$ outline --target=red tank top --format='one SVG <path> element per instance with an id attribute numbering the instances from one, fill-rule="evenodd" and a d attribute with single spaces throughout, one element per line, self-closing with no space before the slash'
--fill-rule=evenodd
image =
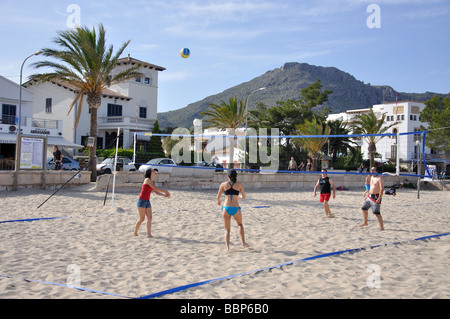
<path id="1" fill-rule="evenodd" d="M 142 186 L 141 192 L 139 196 L 139 199 L 146 200 L 150 200 L 150 195 L 153 189 L 147 184 L 144 183 Z"/>

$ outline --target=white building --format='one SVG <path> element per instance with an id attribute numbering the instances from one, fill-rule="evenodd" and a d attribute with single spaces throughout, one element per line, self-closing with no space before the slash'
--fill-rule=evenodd
<path id="1" fill-rule="evenodd" d="M 424 102 L 405 100 L 407 101 L 387 102 L 380 104 L 374 105 L 372 109 L 379 119 L 382 115 L 386 113 L 385 122 L 386 125 L 396 124 L 389 129 L 386 133 L 403 133 L 419 131 L 422 124 L 425 128 L 428 124 L 420 122 L 420 113 L 425 107 Z M 422 135 L 410 134 L 412 135 L 401 135 L 399 141 L 399 156 L 401 162 L 407 162 L 416 161 L 418 157 L 419 145 L 416 141 L 422 142 Z M 388 136 L 383 138 L 376 144 L 377 151 L 381 156 L 381 160 L 386 161 L 396 161 L 397 140 L 396 136 Z M 369 113 L 370 109 L 359 109 L 357 110 L 351 110 L 337 114 L 331 114 L 327 117 L 327 121 L 336 120 L 341 120 L 350 124 L 356 119 L 358 115 Z M 355 140 L 361 148 L 364 158 L 369 158 L 367 142 L 363 139 Z M 430 149 L 425 146 L 425 154 L 430 154 Z"/>
<path id="2" fill-rule="evenodd" d="M 15 157 L 17 136 L 20 120 L 20 129 L 22 135 L 31 136 L 46 136 L 48 148 L 47 153 L 51 154 L 53 145 L 57 145 L 66 149 L 80 148 L 81 146 L 68 141 L 62 137 L 63 125 L 62 121 L 45 119 L 33 114 L 33 102 L 34 98 L 32 90 L 22 87 L 22 102 L 20 108 L 20 85 L 2 76 L 0 76 L 0 103 L 1 109 L 0 134 L 0 169 L 13 170 Z"/>
<path id="3" fill-rule="evenodd" d="M 143 65 L 139 70 L 143 75 L 135 79 L 131 79 L 110 87 L 103 91 L 101 105 L 98 111 L 98 133 L 97 147 L 101 149 L 115 147 L 115 142 L 118 127 L 122 128 L 118 147 L 129 148 L 133 147 L 133 138 L 134 132 L 150 132 L 157 117 L 157 106 L 158 72 L 166 68 L 128 57 L 117 60 L 117 67 L 113 70 L 112 75 L 119 73 L 124 69 L 137 64 Z M 74 143 L 84 145 L 90 130 L 90 119 L 89 108 L 85 97 L 82 107 L 82 113 L 78 126 L 74 128 L 75 120 L 79 105 L 75 105 L 72 111 L 68 114 L 69 108 L 76 95 L 76 88 L 68 84 L 54 81 L 38 85 L 35 81 L 29 81 L 23 85 L 34 94 L 33 105 L 34 113 L 36 117 L 63 122 L 63 133 L 64 138 Z"/>

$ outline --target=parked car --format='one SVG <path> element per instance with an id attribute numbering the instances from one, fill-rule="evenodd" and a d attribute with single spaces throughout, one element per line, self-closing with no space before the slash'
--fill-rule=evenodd
<path id="1" fill-rule="evenodd" d="M 177 166 L 177 165 L 172 159 L 166 158 L 155 158 L 140 166 L 139 169 L 140 172 L 144 172 L 150 168 L 152 168 L 156 171 L 161 172 L 170 172 L 172 167 Z"/>
<path id="2" fill-rule="evenodd" d="M 215 163 L 209 163 L 205 161 L 201 161 L 194 164 L 194 166 L 201 167 L 214 167 L 217 169 L 214 171 L 218 172 L 219 171 L 223 171 L 223 166 L 221 164 Z"/>
<path id="3" fill-rule="evenodd" d="M 63 156 L 62 165 L 62 169 L 65 170 L 77 171 L 80 170 L 80 166 L 79 162 L 76 161 L 69 157 Z M 55 168 L 55 164 L 53 160 L 53 157 L 49 156 L 50 157 L 47 157 L 46 165 L 46 169 L 49 170 L 54 170 Z"/>
<path id="4" fill-rule="evenodd" d="M 114 160 L 116 159 L 112 158 L 108 158 L 102 161 L 102 163 L 98 164 L 97 165 L 97 174 L 101 175 L 102 174 L 111 174 L 113 170 Z M 125 157 L 118 157 L 117 160 L 117 165 L 116 170 L 119 171 L 136 171 L 136 168 L 129 158 Z"/>

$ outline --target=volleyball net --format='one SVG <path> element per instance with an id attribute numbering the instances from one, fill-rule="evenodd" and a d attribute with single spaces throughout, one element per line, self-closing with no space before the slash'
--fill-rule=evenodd
<path id="1" fill-rule="evenodd" d="M 139 166 L 149 164 L 147 160 L 143 159 L 138 156 L 141 151 L 137 145 L 139 141 L 149 141 L 151 137 L 159 137 L 163 140 L 165 145 L 172 144 L 169 150 L 164 157 L 172 159 L 178 167 L 189 167 L 199 169 L 212 169 L 219 171 L 231 168 L 244 172 L 259 173 L 290 173 L 299 174 L 320 173 L 323 168 L 327 169 L 329 174 L 368 174 L 369 170 L 367 164 L 362 172 L 358 168 L 350 169 L 333 169 L 336 163 L 331 162 L 331 154 L 333 150 L 329 140 L 342 138 L 355 148 L 360 149 L 365 163 L 370 155 L 368 151 L 369 139 L 372 138 L 376 145 L 375 162 L 379 173 L 400 176 L 410 176 L 426 178 L 432 178 L 435 173 L 436 167 L 427 163 L 426 155 L 431 152 L 425 144 L 426 138 L 426 131 L 419 131 L 399 133 L 335 135 L 280 135 L 277 128 L 267 129 L 247 129 L 247 136 L 242 131 L 229 136 L 226 131 L 206 132 L 195 132 L 191 134 L 188 129 L 182 129 L 178 128 L 170 134 L 145 132 L 134 132 L 133 155 L 133 163 Z M 297 144 L 307 152 L 315 144 L 322 144 L 321 150 L 316 151 L 316 161 L 310 153 L 304 158 L 294 158 L 298 165 L 302 160 L 307 166 L 308 158 L 316 167 L 293 170 L 289 169 L 286 160 L 280 161 L 280 149 L 286 146 L 287 142 Z M 158 163 L 154 161 L 150 164 L 154 168 L 173 167 L 173 164 Z M 338 153 L 336 158 L 350 157 Z"/>

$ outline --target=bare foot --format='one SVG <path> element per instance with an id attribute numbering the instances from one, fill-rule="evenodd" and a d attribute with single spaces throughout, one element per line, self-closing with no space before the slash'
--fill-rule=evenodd
<path id="1" fill-rule="evenodd" d="M 360 225 L 360 227 L 364 227 L 369 225 L 366 223 L 364 223 Z"/>
<path id="2" fill-rule="evenodd" d="M 152 238 L 154 237 L 150 234 L 146 236 L 148 237 L 146 238 Z"/>
<path id="3" fill-rule="evenodd" d="M 134 231 L 134 236 L 138 236 L 139 235 L 135 232 Z"/>
<path id="4" fill-rule="evenodd" d="M 247 248 L 251 247 L 250 246 L 249 244 L 245 243 L 244 244 L 243 242 L 242 247 Z"/>

